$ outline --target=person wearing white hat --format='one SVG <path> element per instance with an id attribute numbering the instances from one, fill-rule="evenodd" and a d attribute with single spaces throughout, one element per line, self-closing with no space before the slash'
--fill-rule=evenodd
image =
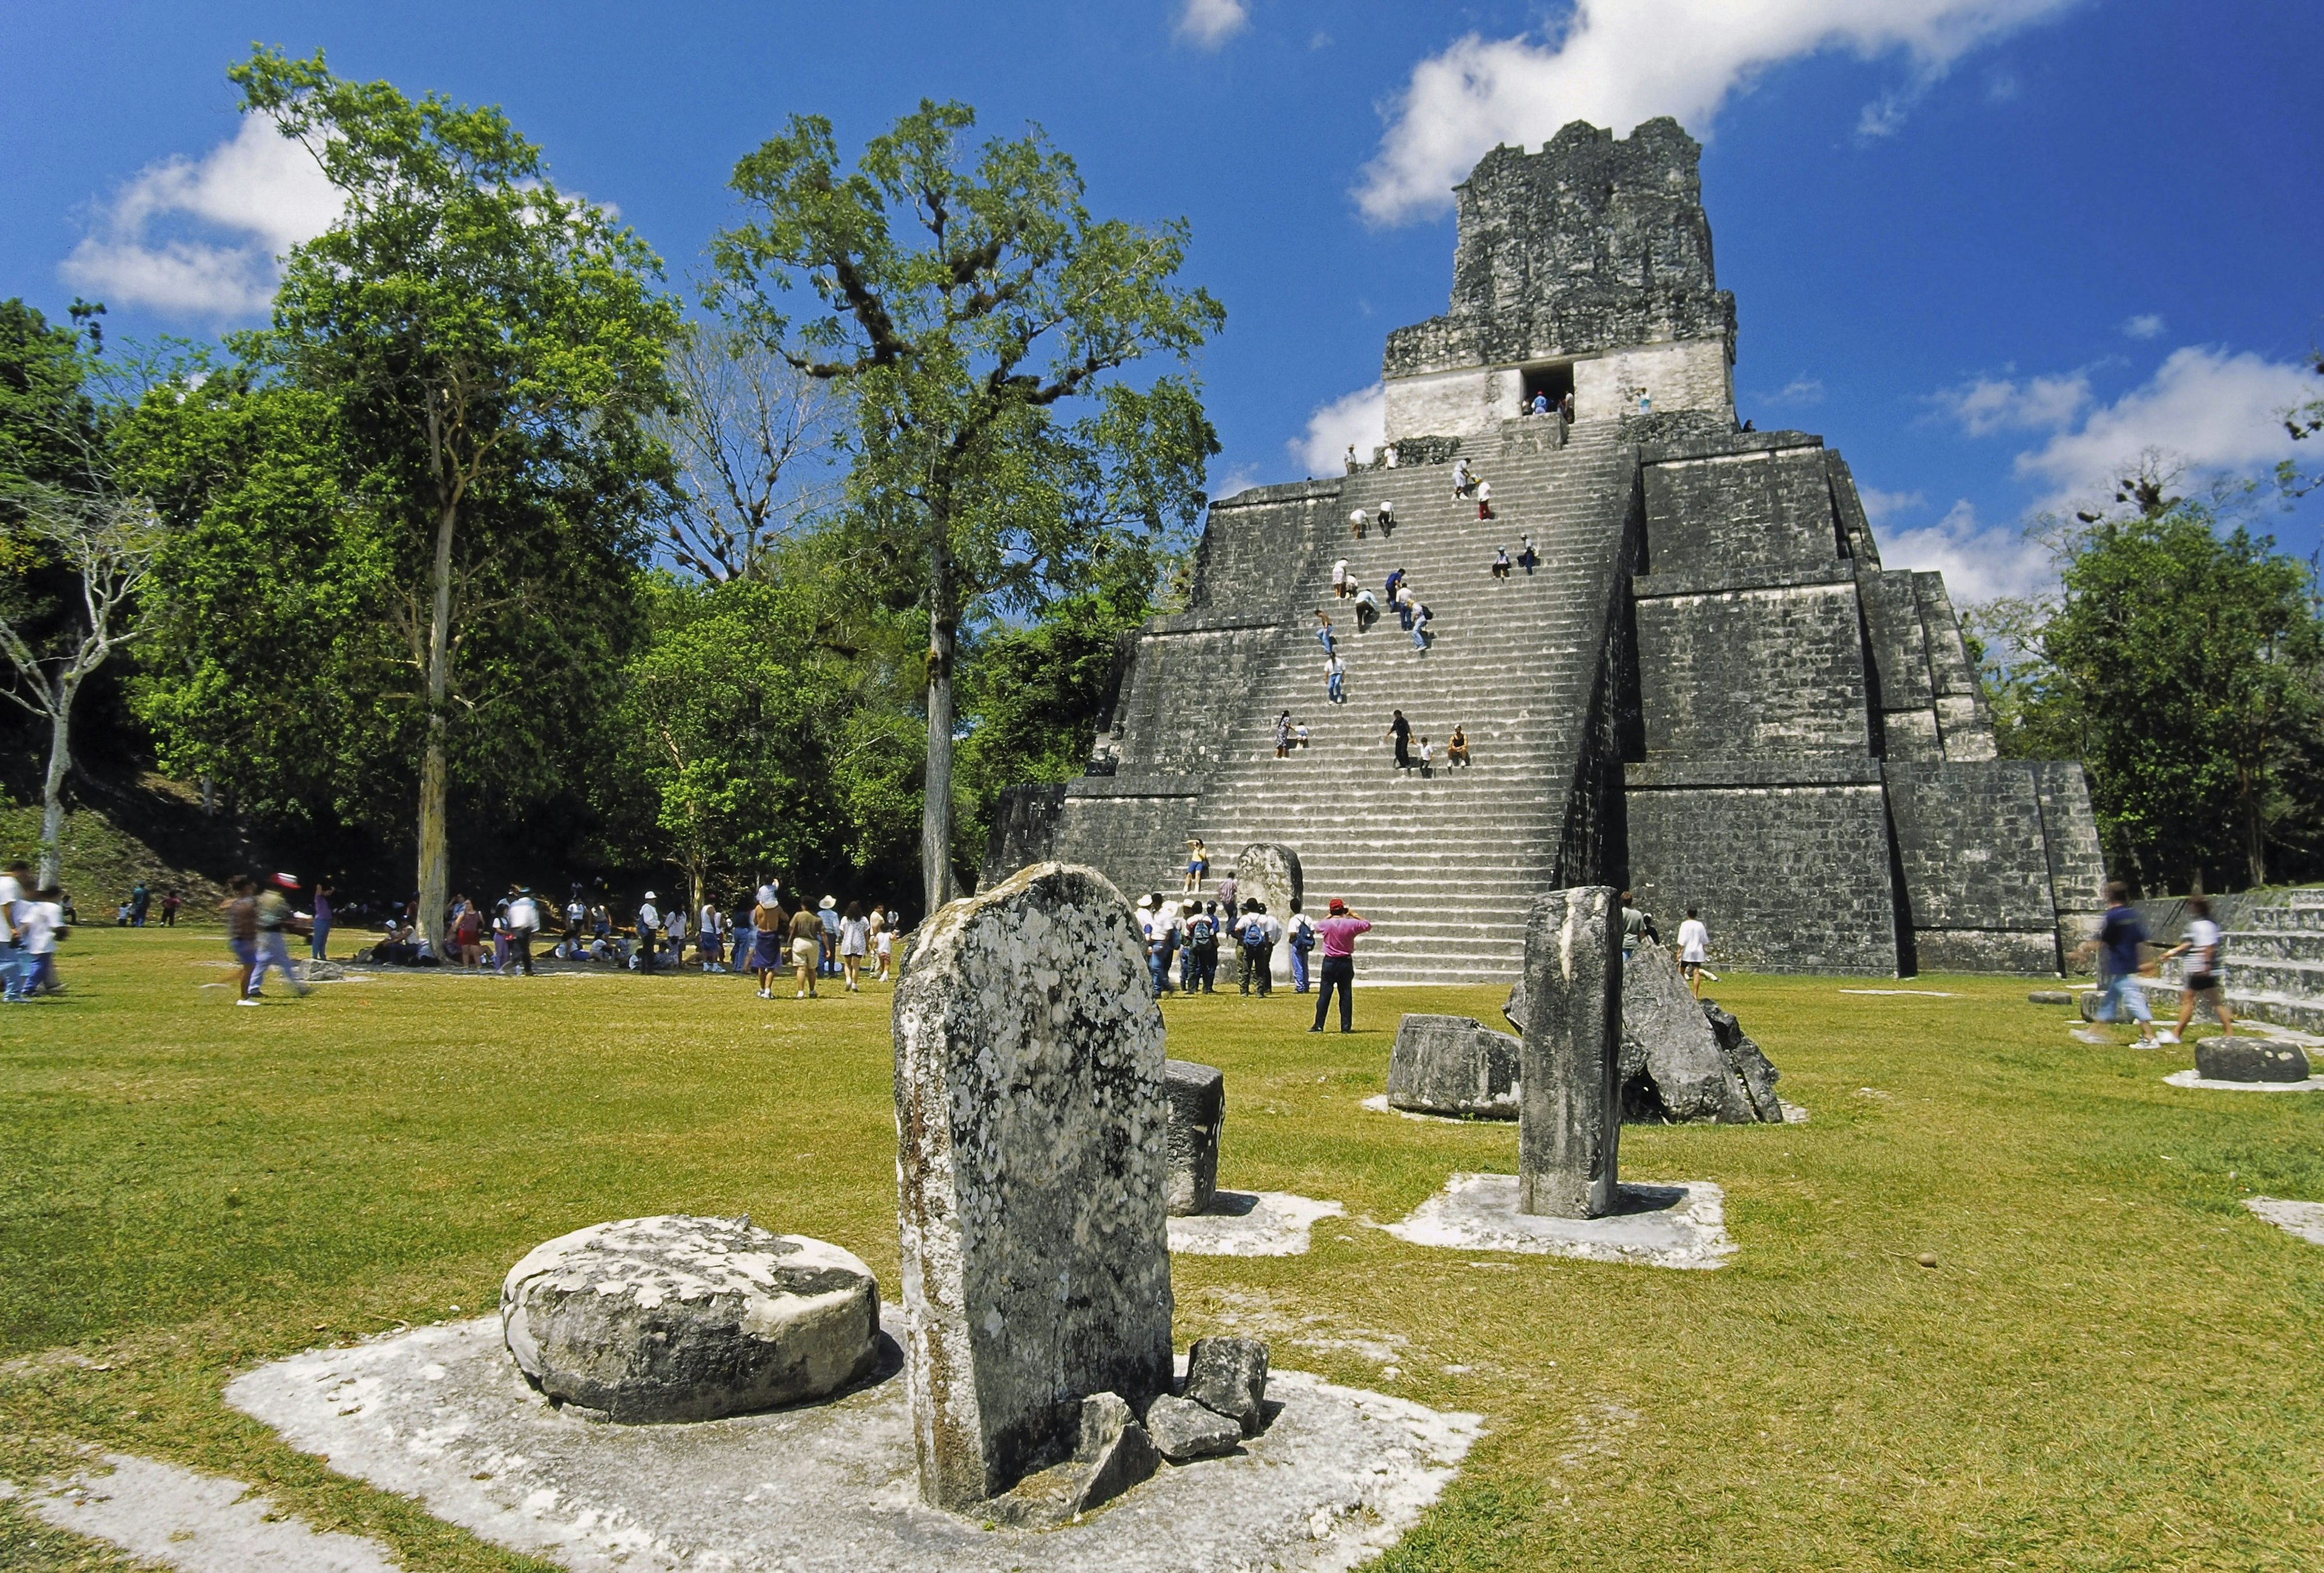
<path id="1" fill-rule="evenodd" d="M 655 904 L 656 892 L 647 890 L 638 912 L 636 922 L 638 968 L 644 973 L 654 970 L 655 944 L 661 924 L 660 915 Z"/>
<path id="2" fill-rule="evenodd" d="M 252 1003 L 261 998 L 261 984 L 270 967 L 278 971 L 293 994 L 303 997 L 309 991 L 293 970 L 287 949 L 285 933 L 296 916 L 283 891 L 297 891 L 300 883 L 291 874 L 277 873 L 258 896 L 254 909 L 256 931 L 256 956 L 244 997 Z"/>
<path id="3" fill-rule="evenodd" d="M 827 977 L 839 976 L 838 948 L 841 936 L 841 922 L 835 896 L 826 893 L 818 903 L 817 918 L 821 932 L 819 942 L 820 958 L 819 976 Z"/>

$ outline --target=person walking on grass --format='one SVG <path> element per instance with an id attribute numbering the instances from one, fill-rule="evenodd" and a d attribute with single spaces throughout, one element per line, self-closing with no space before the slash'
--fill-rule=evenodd
<path id="1" fill-rule="evenodd" d="M 65 933 L 61 891 L 52 884 L 33 893 L 31 900 L 18 903 L 16 924 L 23 939 L 24 980 L 23 998 L 60 994 L 65 992 L 55 970 L 55 948 Z"/>
<path id="2" fill-rule="evenodd" d="M 235 963 L 235 1004 L 249 1003 L 247 997 L 253 970 L 257 961 L 255 907 L 255 886 L 247 875 L 235 874 L 227 882 L 227 898 L 217 904 L 225 918 L 227 945 Z M 10 998 L 17 997 L 16 979 L 12 975 L 9 980 Z M 10 910 L 8 904 L 0 902 L 0 913 Z M 0 894 L 5 894 L 5 886 L 0 886 Z"/>
<path id="3" fill-rule="evenodd" d="M 327 960 L 327 939 L 334 922 L 333 887 L 319 880 L 315 886 L 311 906 L 309 939 L 311 960 L 318 962 Z M 164 901 L 163 926 L 171 927 L 175 911 Z"/>
<path id="4" fill-rule="evenodd" d="M 161 925 L 165 928 L 174 928 L 178 913 L 183 903 L 181 894 L 173 888 L 166 892 L 161 905 Z"/>
<path id="5" fill-rule="evenodd" d="M 2189 897 L 2190 920 L 2183 941 L 2161 958 L 2165 960 L 2183 956 L 2189 958 L 2185 967 L 2180 1013 L 2175 1031 L 2167 1030 L 2157 1035 L 2163 1043 L 2175 1043 L 2187 1039 L 2199 1002 L 2209 1002 L 2225 1035 L 2233 1036 L 2233 1017 L 2224 992 L 2223 935 L 2213 919 L 2209 900 L 2200 894 Z"/>
<path id="6" fill-rule="evenodd" d="M 1681 969 L 1690 985 L 1694 997 L 1699 999 L 1701 995 L 1701 979 L 1707 958 L 1708 933 L 1706 926 L 1700 921 L 1698 908 L 1689 907 L 1678 934 L 1679 958 Z"/>
<path id="7" fill-rule="evenodd" d="M 646 974 L 654 970 L 657 941 L 661 928 L 661 915 L 656 904 L 656 893 L 649 889 L 645 893 L 636 917 L 637 957 L 638 970 Z"/>
<path id="8" fill-rule="evenodd" d="M 835 896 L 827 894 L 821 899 L 818 908 L 818 922 L 823 931 L 822 943 L 822 976 L 835 977 L 840 975 L 839 947 L 841 936 L 841 922 Z"/>
<path id="9" fill-rule="evenodd" d="M 0 996 L 12 1003 L 24 999 L 26 958 L 20 918 L 32 871 L 27 863 L 18 860 L 9 862 L 0 873 Z"/>
<path id="10" fill-rule="evenodd" d="M 789 921 L 788 931 L 791 938 L 792 963 L 797 980 L 796 999 L 819 997 L 816 987 L 821 961 L 824 932 L 816 910 L 810 908 L 802 897 L 799 907 Z"/>
<path id="11" fill-rule="evenodd" d="M 1352 992 L 1354 946 L 1357 938 L 1373 926 L 1347 907 L 1342 899 L 1334 896 L 1329 902 L 1326 920 L 1314 926 L 1323 946 L 1314 1019 L 1309 1032 L 1322 1033 L 1333 990 L 1338 990 L 1340 1004 L 1340 1031 L 1344 1034 L 1352 1032 Z"/>
<path id="12" fill-rule="evenodd" d="M 510 948 L 514 961 L 524 977 L 535 976 L 533 945 L 542 925 L 542 918 L 538 901 L 527 887 L 518 886 L 509 904 L 507 916 Z"/>
<path id="13" fill-rule="evenodd" d="M 1396 768 L 1400 771 L 1409 768 L 1412 763 L 1409 751 L 1412 727 L 1400 709 L 1397 709 L 1382 739 L 1393 741 Z"/>
<path id="14" fill-rule="evenodd" d="M 869 950 L 869 923 L 864 915 L 860 902 L 850 902 L 841 920 L 840 955 L 846 992 L 860 992 L 860 976 L 863 960 Z"/>
<path id="15" fill-rule="evenodd" d="M 294 995 L 302 997 L 309 991 L 294 972 L 288 951 L 286 936 L 294 921 L 294 912 L 283 892 L 296 890 L 299 883 L 288 874 L 277 874 L 268 886 L 254 898 L 253 917 L 255 932 L 255 957 L 243 996 L 243 1004 L 259 1004 L 263 981 L 269 969 L 276 970 Z"/>
<path id="16" fill-rule="evenodd" d="M 749 967 L 758 976 L 760 999 L 773 999 L 773 979 L 781 970 L 783 948 L 785 943 L 784 917 L 771 887 L 761 886 L 751 914 L 753 939 Z"/>
<path id="17" fill-rule="evenodd" d="M 449 938 L 456 959 L 464 971 L 476 970 L 482 964 L 482 939 L 484 930 L 482 913 L 463 895 L 456 898 L 455 914 Z"/>
<path id="18" fill-rule="evenodd" d="M 1213 903 L 1197 902 L 1190 906 L 1185 920 L 1182 944 L 1183 967 L 1181 987 L 1182 993 L 1212 992 L 1211 979 L 1214 975 L 1218 942 L 1217 920 Z"/>
<path id="19" fill-rule="evenodd" d="M 878 922 L 874 937 L 877 965 L 876 981 L 887 982 L 890 979 L 893 951 L 898 931 L 897 915 L 892 906 L 884 905 L 877 910 Z"/>
<path id="20" fill-rule="evenodd" d="M 2076 951 L 2078 960 L 2097 949 L 2101 996 L 2096 1020 L 2118 1024 L 2126 1013 L 2138 1023 L 2138 1047 L 2159 1047 L 2148 1005 L 2137 977 L 2144 967 L 2148 933 L 2136 909 L 2129 903 L 2126 884 L 2117 880 L 2107 885 L 2107 905 L 2097 934 Z M 2107 1041 L 2096 1033 L 2084 1034 L 2084 1041 Z"/>

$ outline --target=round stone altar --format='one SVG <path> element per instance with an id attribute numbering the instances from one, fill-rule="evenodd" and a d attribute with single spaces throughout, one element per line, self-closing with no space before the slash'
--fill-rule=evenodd
<path id="1" fill-rule="evenodd" d="M 549 1241 L 528 1254 L 506 1276 L 500 1302 L 506 1346 L 529 1381 L 553 1400 L 631 1424 L 708 1420 L 820 1399 L 859 1381 L 878 1364 L 879 1299 L 876 1280 L 858 1257 L 826 1242 L 760 1229 L 747 1220 L 673 1215 L 603 1222 Z"/>

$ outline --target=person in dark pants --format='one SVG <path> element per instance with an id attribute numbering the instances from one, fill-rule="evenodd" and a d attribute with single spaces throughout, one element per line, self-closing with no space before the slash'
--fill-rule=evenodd
<path id="1" fill-rule="evenodd" d="M 1412 728 L 1401 710 L 1397 708 L 1383 739 L 1393 739 L 1396 766 L 1399 771 L 1410 767 L 1409 745 Z"/>
<path id="2" fill-rule="evenodd" d="M 1315 1016 L 1310 1031 L 1321 1033 L 1334 989 L 1339 993 L 1341 1030 L 1343 1034 L 1352 1032 L 1353 946 L 1357 937 L 1371 929 L 1370 923 L 1348 909 L 1342 898 L 1330 900 L 1326 920 L 1314 925 L 1323 950 Z"/>

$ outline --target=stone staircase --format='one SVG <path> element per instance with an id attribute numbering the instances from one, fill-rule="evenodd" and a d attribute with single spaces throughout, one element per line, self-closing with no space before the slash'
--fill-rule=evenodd
<path id="1" fill-rule="evenodd" d="M 1409 466 L 1350 475 L 1338 504 L 1340 516 L 1393 499 L 1397 527 L 1328 551 L 1308 578 L 1277 590 L 1273 604 L 1300 607 L 1300 624 L 1284 632 L 1251 705 L 1240 715 L 1198 806 L 1193 828 L 1210 846 L 1214 880 L 1250 842 L 1280 841 L 1299 852 L 1309 914 L 1337 895 L 1376 925 L 1358 948 L 1360 975 L 1375 980 L 1500 981 L 1518 974 L 1527 908 L 1552 884 L 1619 573 L 1636 463 L 1612 421 L 1575 426 L 1563 447 L 1525 431 L 1471 461 L 1492 483 L 1496 520 L 1477 521 L 1474 502 L 1452 498 L 1450 465 Z M 1431 648 L 1418 652 L 1383 598 L 1385 578 L 1403 567 L 1434 615 Z M 1397 708 L 1439 753 L 1433 773 L 1397 770 L 1384 733 Z M 1359 635 L 1351 602 L 1331 597 L 1331 558 L 1344 555 L 1355 578 L 1384 601 L 1380 621 Z M 1323 652 L 1308 607 L 1329 610 L 1346 671 L 1343 705 L 1326 703 Z M 1310 728 L 1310 745 L 1286 760 L 1273 757 L 1272 717 L 1285 708 Z M 1541 563 L 1497 581 L 1488 571 L 1497 548 L 1516 554 L 1528 533 Z M 1474 763 L 1464 770 L 1440 763 L 1454 723 L 1466 726 Z M 1183 881 L 1175 863 L 1156 865 L 1152 888 L 1175 893 Z"/>
<path id="2" fill-rule="evenodd" d="M 2236 898 L 2221 898 L 2227 1004 L 2236 1016 L 2324 1035 L 2324 891 L 2303 891 L 2253 903 Z M 2185 970 L 2184 957 L 2163 963 L 2161 978 L 2148 990 L 2157 1018 L 2176 1014 Z M 2166 944 L 2176 945 L 2181 938 L 2174 934 Z"/>

